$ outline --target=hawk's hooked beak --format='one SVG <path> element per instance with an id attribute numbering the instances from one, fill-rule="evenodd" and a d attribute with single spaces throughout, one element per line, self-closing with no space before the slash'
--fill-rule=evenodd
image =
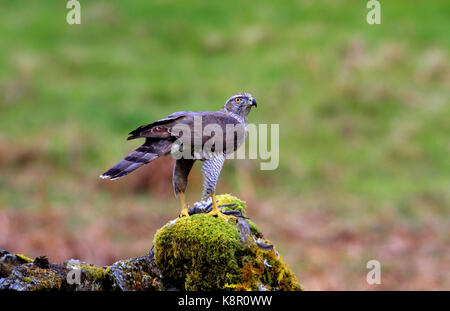
<path id="1" fill-rule="evenodd" d="M 250 101 L 250 106 L 254 106 L 257 107 L 257 103 L 255 99 L 254 98 L 250 98 L 249 103 Z"/>

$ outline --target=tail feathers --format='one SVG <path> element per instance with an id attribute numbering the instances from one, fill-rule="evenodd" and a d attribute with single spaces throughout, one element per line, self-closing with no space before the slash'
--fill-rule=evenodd
<path id="1" fill-rule="evenodd" d="M 115 165 L 106 172 L 100 176 L 100 178 L 113 180 L 124 176 L 132 172 L 142 166 L 158 158 L 159 156 L 151 147 L 144 144 Z"/>

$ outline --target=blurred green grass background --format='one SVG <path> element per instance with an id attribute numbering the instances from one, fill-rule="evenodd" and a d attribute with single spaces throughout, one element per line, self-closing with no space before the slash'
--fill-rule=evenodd
<path id="1" fill-rule="evenodd" d="M 249 214 L 269 239 L 273 240 L 307 289 L 449 289 L 449 272 L 450 150 L 450 82 L 449 49 L 450 3 L 446 1 L 381 1 L 381 25 L 367 25 L 365 1 L 259 1 L 255 3 L 239 1 L 214 2 L 200 1 L 81 1 L 81 25 L 66 24 L 66 1 L 3 1 L 0 5 L 0 247 L 34 256 L 46 254 L 54 261 L 75 257 L 98 264 L 110 264 L 114 259 L 140 255 L 150 248 L 155 230 L 180 211 L 170 185 L 171 160 L 167 159 L 112 184 L 98 180 L 98 176 L 139 143 L 123 141 L 127 133 L 138 126 L 180 110 L 216 110 L 236 91 L 249 91 L 258 99 L 259 106 L 250 116 L 251 123 L 280 123 L 280 167 L 274 171 L 259 171 L 259 160 L 227 161 L 217 193 L 231 192 L 249 202 Z M 383 286 L 371 287 L 365 283 L 365 263 L 370 259 L 379 259 L 383 268 Z M 191 179 L 188 196 L 190 203 L 199 200 L 201 179 L 197 169 Z"/>

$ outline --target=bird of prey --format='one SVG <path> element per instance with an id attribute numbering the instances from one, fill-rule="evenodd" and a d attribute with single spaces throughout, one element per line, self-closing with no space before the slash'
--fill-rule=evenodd
<path id="1" fill-rule="evenodd" d="M 212 198 L 212 209 L 209 215 L 225 218 L 230 217 L 220 213 L 215 200 L 215 191 L 217 182 L 227 154 L 234 152 L 245 140 L 246 136 L 245 130 L 248 123 L 248 116 L 252 107 L 256 107 L 257 103 L 251 94 L 242 92 L 231 96 L 219 111 L 185 111 L 173 113 L 165 118 L 146 125 L 141 126 L 129 133 L 127 140 L 145 138 L 145 143 L 99 177 L 112 180 L 125 176 L 143 165 L 151 162 L 160 157 L 172 154 L 175 159 L 172 181 L 175 197 L 180 197 L 181 209 L 180 217 L 189 216 L 189 211 L 185 201 L 184 195 L 188 182 L 188 176 L 196 160 L 203 161 L 202 172 L 204 178 L 202 199 Z M 228 135 L 231 129 L 235 129 L 233 135 Z M 174 150 L 179 152 L 177 157 L 174 156 Z"/>

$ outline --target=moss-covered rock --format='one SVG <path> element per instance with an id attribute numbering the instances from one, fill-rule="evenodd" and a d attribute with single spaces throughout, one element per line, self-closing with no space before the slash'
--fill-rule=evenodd
<path id="1" fill-rule="evenodd" d="M 227 211 L 233 211 L 237 210 L 241 212 L 242 216 L 245 218 L 247 217 L 246 212 L 246 202 L 241 200 L 238 198 L 229 194 L 222 194 L 224 195 L 219 195 L 216 197 L 218 206 L 224 206 L 222 210 Z M 256 224 L 251 221 L 252 220 L 246 219 L 247 223 L 248 223 L 250 228 L 253 235 L 257 236 L 261 235 L 260 231 Z"/>
<path id="2" fill-rule="evenodd" d="M 71 290 L 84 291 L 103 290 L 111 288 L 110 267 L 100 267 L 77 260 L 72 259 L 60 264 L 49 263 L 46 257 L 38 257 L 33 260 L 20 254 L 13 255 L 3 250 L 4 255 L 0 257 L 0 289 L 6 289 L 24 291 L 59 290 Z M 72 283 L 69 278 L 70 272 L 75 270 L 79 272 L 78 277 Z"/>
<path id="3" fill-rule="evenodd" d="M 176 289 L 169 284 L 163 284 L 161 272 L 156 267 L 154 261 L 153 251 L 150 251 L 150 253 L 141 257 L 118 261 L 110 267 L 113 284 L 112 289 L 115 289 L 125 291 L 160 291 L 170 289 Z"/>
<path id="4" fill-rule="evenodd" d="M 111 271 L 110 267 L 102 267 L 84 262 L 79 260 L 71 259 L 63 263 L 64 268 L 65 268 L 64 272 L 68 271 L 65 275 L 67 280 L 67 274 L 71 271 L 79 271 L 79 276 L 72 280 L 69 285 L 74 286 L 75 290 L 90 291 L 97 291 L 104 290 L 111 287 Z M 68 282 L 66 279 L 64 283 Z"/>
<path id="5" fill-rule="evenodd" d="M 189 209 L 190 216 L 174 219 L 158 230 L 154 237 L 154 248 L 145 256 L 118 261 L 110 266 L 101 267 L 78 260 L 72 259 L 59 264 L 50 263 L 46 257 L 39 257 L 32 259 L 20 254 L 12 254 L 0 249 L 0 289 L 23 290 L 73 290 L 77 291 L 142 290 L 287 290 L 303 290 L 294 274 L 284 262 L 272 243 L 263 239 L 260 230 L 246 216 L 246 202 L 227 194 L 217 196 L 217 202 L 223 213 L 235 216 L 233 221 L 206 215 L 211 208 L 212 202 L 199 202 Z"/>
<path id="6" fill-rule="evenodd" d="M 29 263 L 33 262 L 33 259 L 30 258 L 22 254 L 15 254 L 15 255 L 17 258 L 25 263 Z"/>
<path id="7" fill-rule="evenodd" d="M 13 270 L 12 277 L 9 278 L 13 281 L 10 285 L 9 289 L 20 290 L 38 291 L 43 290 L 57 290 L 61 289 L 62 281 L 62 277 L 56 272 L 50 269 L 45 269 L 37 267 L 31 263 L 27 264 L 24 264 Z"/>
<path id="8" fill-rule="evenodd" d="M 157 232 L 154 239 L 155 257 L 155 263 L 168 280 L 186 290 L 207 290 L 224 288 L 225 284 L 234 283 L 238 268 L 235 256 L 235 251 L 238 247 L 239 233 L 234 226 L 230 225 L 224 220 L 202 214 L 198 214 L 188 217 L 184 217 L 168 224 Z"/>
<path id="9" fill-rule="evenodd" d="M 282 260 L 270 241 L 262 241 L 257 237 L 261 235 L 256 225 L 251 226 L 245 216 L 246 203 L 230 195 L 217 196 L 218 205 L 222 207 L 222 211 L 239 211 L 242 217 L 237 217 L 237 221 L 229 221 L 204 214 L 197 214 L 171 221 L 157 232 L 154 239 L 155 263 L 167 280 L 183 290 L 301 290 L 301 286 L 292 272 Z M 242 223 L 246 223 L 251 230 L 246 230 Z M 240 238 L 244 232 L 249 238 Z"/>

